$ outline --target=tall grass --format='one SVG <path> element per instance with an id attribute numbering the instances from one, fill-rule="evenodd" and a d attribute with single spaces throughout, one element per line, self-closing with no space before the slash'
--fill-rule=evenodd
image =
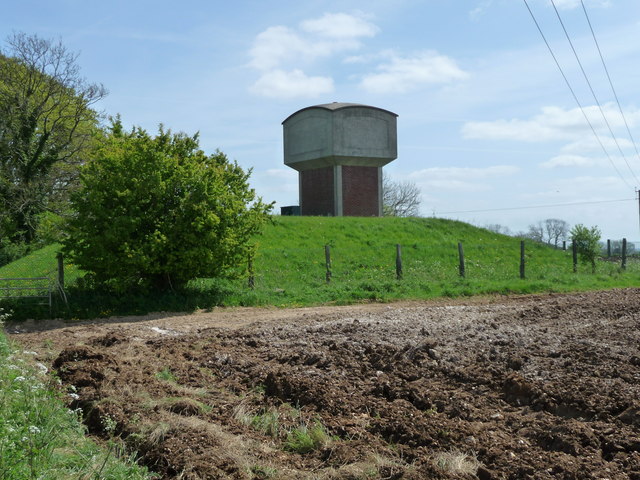
<path id="1" fill-rule="evenodd" d="M 432 218 L 279 217 L 274 220 L 256 240 L 257 252 L 254 262 L 255 288 L 249 290 L 246 276 L 237 280 L 199 279 L 192 281 L 184 291 L 141 296 L 132 294 L 118 295 L 73 287 L 73 281 L 83 274 L 73 265 L 65 264 L 70 306 L 59 305 L 55 315 L 75 318 L 142 313 L 162 310 L 183 311 L 222 305 L 255 305 L 300 306 L 323 304 L 344 304 L 363 301 L 384 301 L 493 294 L 556 292 L 633 286 L 640 285 L 640 263 L 635 259 L 629 259 L 626 271 L 621 271 L 618 263 L 599 261 L 596 275 L 589 268 L 580 266 L 578 274 L 573 274 L 571 253 L 532 242 L 526 242 L 526 279 L 519 279 L 520 240 L 461 222 Z M 35 253 L 43 264 L 55 264 L 56 245 Z M 458 271 L 458 241 L 463 243 L 466 260 L 466 278 L 460 278 Z M 396 244 L 402 245 L 403 279 L 397 280 L 395 269 Z M 330 246 L 332 266 L 330 284 L 325 281 L 325 244 Z M 0 269 L 0 279 L 11 269 L 20 266 L 11 264 Z M 30 256 L 20 261 L 28 262 Z M 19 304 L 15 313 L 21 312 Z"/>
<path id="2" fill-rule="evenodd" d="M 138 479 L 151 478 L 145 469 L 137 466 L 132 458 L 118 459 L 113 451 L 105 451 L 84 436 L 84 429 L 79 418 L 80 412 L 67 409 L 60 398 L 62 394 L 51 387 L 52 377 L 48 374 L 46 366 L 33 362 L 34 352 L 22 352 L 11 345 L 1 330 L 2 325 L 0 321 L 0 478 L 16 480 L 81 478 Z"/>

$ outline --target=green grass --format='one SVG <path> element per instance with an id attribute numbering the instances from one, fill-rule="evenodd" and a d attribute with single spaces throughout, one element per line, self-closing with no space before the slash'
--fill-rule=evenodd
<path id="1" fill-rule="evenodd" d="M 284 450 L 301 454 L 305 454 L 323 447 L 331 440 L 324 426 L 319 420 L 315 420 L 311 425 L 304 424 L 296 428 L 289 432 L 283 446 Z"/>
<path id="2" fill-rule="evenodd" d="M 64 264 L 70 306 L 58 305 L 54 314 L 70 318 L 86 318 L 119 314 L 140 314 L 152 311 L 187 311 L 219 305 L 229 306 L 272 305 L 284 307 L 409 299 L 519 293 L 561 292 L 634 286 L 640 285 L 640 264 L 637 258 L 629 258 L 627 271 L 621 271 L 618 263 L 599 261 L 596 274 L 591 274 L 588 267 L 580 265 L 578 274 L 573 274 L 571 253 L 531 242 L 526 243 L 526 279 L 519 279 L 520 240 L 461 222 L 432 218 L 280 217 L 276 216 L 263 235 L 256 238 L 257 252 L 254 262 L 255 289 L 248 289 L 246 277 L 235 281 L 201 279 L 193 280 L 185 291 L 161 294 L 138 295 L 134 294 L 116 295 L 73 287 L 74 281 L 83 274 L 74 265 Z M 31 265 L 31 272 L 42 271 L 54 265 L 58 246 L 52 245 L 0 269 L 0 278 L 24 271 L 24 265 Z M 463 243 L 466 260 L 466 278 L 460 278 L 458 271 L 458 241 Z M 403 279 L 396 279 L 395 263 L 396 244 L 402 245 Z M 332 274 L 330 284 L 325 281 L 325 244 L 331 247 Z M 22 317 L 21 305 L 11 305 Z M 36 316 L 32 308 L 28 315 Z"/>
<path id="3" fill-rule="evenodd" d="M 46 367 L 33 363 L 33 352 L 21 352 L 11 345 L 0 329 L 0 477 L 13 480 L 40 479 L 45 480 L 87 478 L 132 479 L 137 480 L 152 478 L 145 469 L 136 465 L 133 457 L 118 458 L 116 453 L 124 454 L 123 450 L 114 444 L 107 450 L 102 449 L 84 436 L 85 432 L 79 418 L 80 412 L 67 409 L 62 403 L 61 394 L 49 386 L 53 379 L 46 371 Z"/>

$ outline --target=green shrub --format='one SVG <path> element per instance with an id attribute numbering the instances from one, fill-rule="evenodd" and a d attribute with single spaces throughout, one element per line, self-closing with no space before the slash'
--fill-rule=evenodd
<path id="1" fill-rule="evenodd" d="M 252 240 L 267 220 L 272 206 L 262 203 L 248 183 L 250 172 L 246 172 L 220 152 L 208 156 L 199 149 L 197 135 L 192 137 L 160 130 L 155 138 L 140 128 L 136 128 L 125 134 L 117 121 L 112 127 L 112 134 L 97 151 L 95 159 L 87 164 L 81 173 L 81 189 L 72 196 L 72 206 L 77 213 L 70 221 L 63 251 L 98 285 L 104 285 L 121 292 L 133 289 L 148 291 L 152 289 L 167 290 L 179 289 L 192 279 L 200 277 L 215 278 L 236 276 L 244 270 L 248 254 L 252 251 Z"/>

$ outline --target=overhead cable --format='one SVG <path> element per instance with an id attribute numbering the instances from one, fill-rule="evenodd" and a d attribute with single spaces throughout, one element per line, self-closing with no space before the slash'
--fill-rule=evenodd
<path id="1" fill-rule="evenodd" d="M 631 189 L 633 188 L 619 171 L 597 133 L 593 125 L 586 114 L 584 108 L 579 100 L 564 71 L 560 65 L 558 60 L 544 34 L 533 12 L 529 6 L 527 0 L 523 0 L 535 24 L 553 59 L 573 97 L 580 109 L 585 119 L 601 148 L 618 175 L 627 186 Z"/>
<path id="2" fill-rule="evenodd" d="M 637 156 L 640 160 L 640 153 L 630 129 L 629 125 L 622 109 L 617 93 L 615 89 L 612 81 L 597 39 L 595 34 L 588 14 L 585 6 L 583 0 L 581 0 L 582 7 L 593 38 L 595 44 L 597 49 L 605 72 L 610 86 L 622 117 L 627 131 L 635 150 Z"/>
<path id="3" fill-rule="evenodd" d="M 594 90 L 586 72 L 570 37 L 563 21 L 555 4 L 554 0 L 550 0 L 567 39 L 578 64 L 595 102 L 598 107 L 602 117 L 616 145 L 618 150 L 632 175 L 639 185 L 640 181 L 631 167 L 620 145 L 604 112 L 600 102 Z"/>

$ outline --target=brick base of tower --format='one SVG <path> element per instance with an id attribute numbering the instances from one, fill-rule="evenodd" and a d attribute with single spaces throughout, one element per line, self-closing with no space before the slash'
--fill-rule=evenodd
<path id="1" fill-rule="evenodd" d="M 301 214 L 309 216 L 313 215 L 332 216 L 381 216 L 382 212 L 381 185 L 381 167 L 339 165 L 301 171 L 299 175 Z"/>

